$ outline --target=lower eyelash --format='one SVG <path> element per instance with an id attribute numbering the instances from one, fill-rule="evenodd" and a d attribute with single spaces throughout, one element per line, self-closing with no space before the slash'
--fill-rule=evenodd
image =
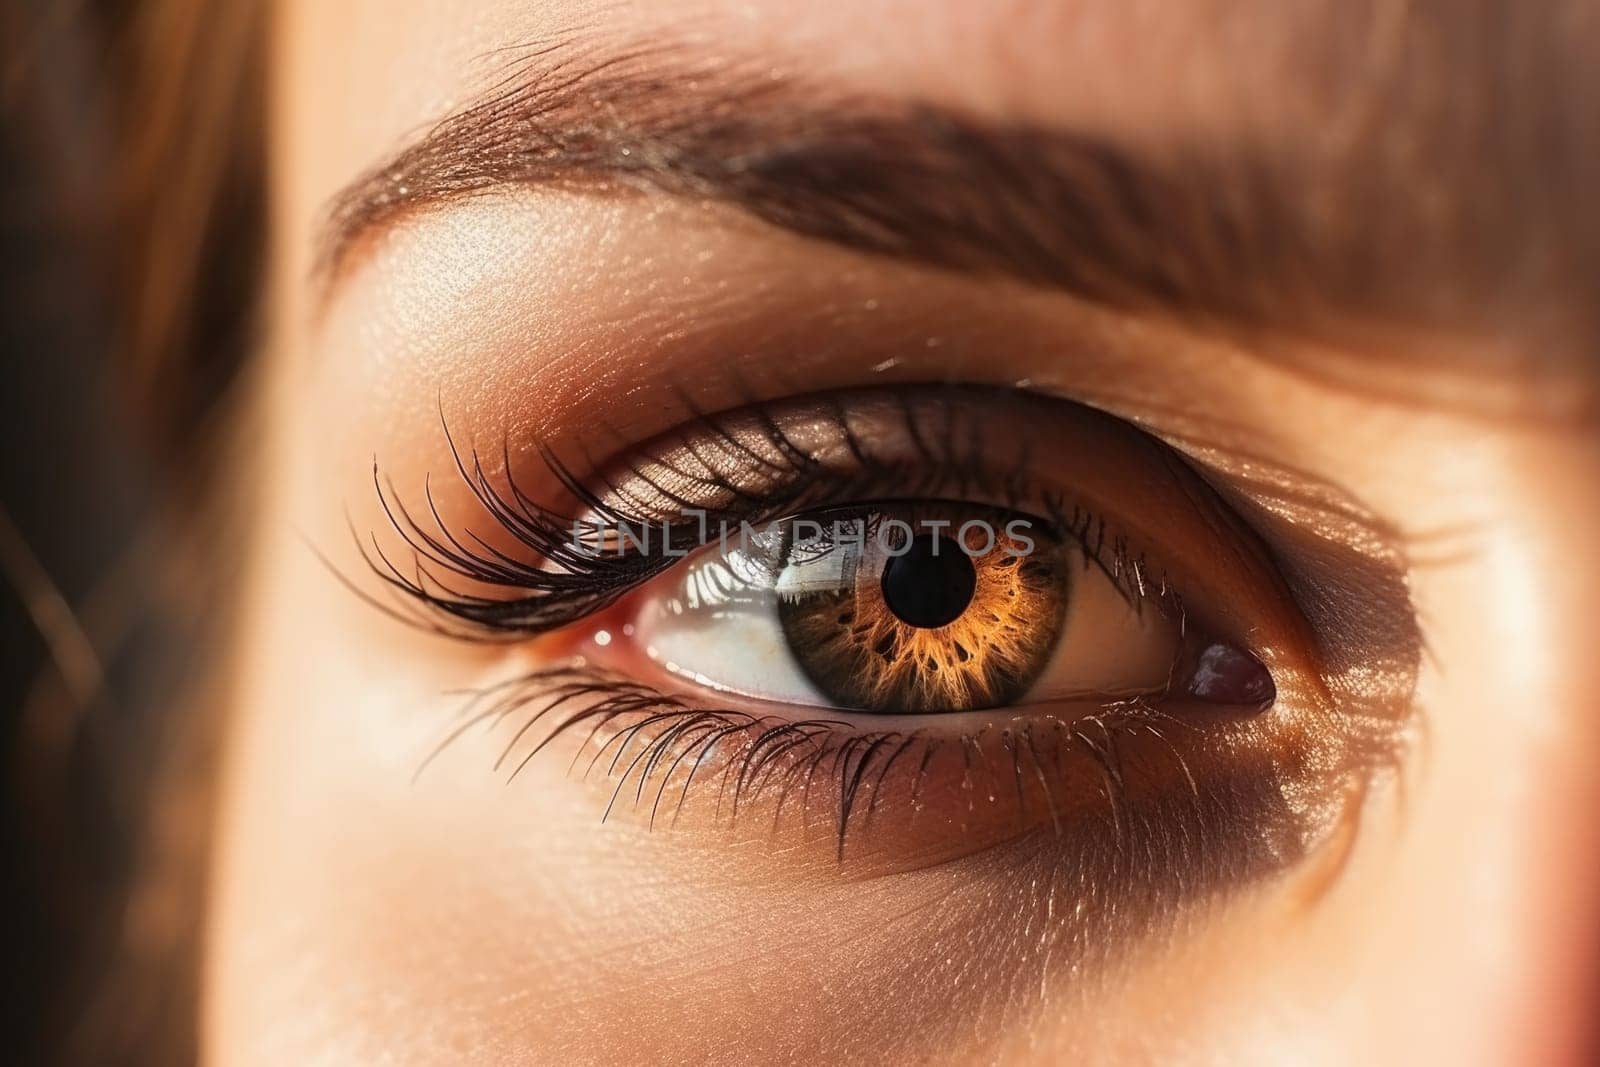
<path id="1" fill-rule="evenodd" d="M 461 720 L 417 768 L 417 777 L 447 748 L 476 727 L 494 728 L 521 714 L 525 716 L 493 763 L 512 779 L 561 737 L 579 739 L 567 773 L 587 779 L 598 771 L 615 782 L 601 821 L 623 804 L 648 813 L 648 825 L 674 824 L 695 788 L 715 789 L 715 815 L 733 824 L 759 800 L 772 800 L 774 825 L 788 812 L 809 826 L 816 806 L 824 807 L 834 828 L 837 860 L 844 861 L 847 840 L 872 826 L 891 774 L 915 814 L 935 761 L 960 762 L 961 780 L 969 796 L 994 799 L 1001 790 L 1014 790 L 1020 831 L 1028 829 L 1030 796 L 1057 836 L 1064 832 L 1059 791 L 1069 780 L 1063 763 L 1070 752 L 1088 756 L 1097 770 L 1109 822 L 1119 841 L 1128 829 L 1126 786 L 1118 752 L 1119 738 L 1138 734 L 1159 739 L 1169 748 L 1191 791 L 1199 792 L 1187 763 L 1165 732 L 1188 725 L 1141 700 L 1109 703 L 1069 721 L 1049 714 L 1033 714 L 1014 726 L 958 735 L 915 730 L 863 730 L 839 719 L 794 720 L 727 709 L 700 708 L 632 680 L 574 661 L 548 666 L 475 692 L 461 710 Z M 1003 759 L 990 759 L 995 740 Z"/>

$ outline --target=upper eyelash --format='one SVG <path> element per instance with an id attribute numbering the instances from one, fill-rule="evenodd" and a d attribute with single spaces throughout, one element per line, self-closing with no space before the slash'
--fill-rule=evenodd
<path id="1" fill-rule="evenodd" d="M 515 640 L 552 632 L 594 614 L 662 573 L 704 541 L 705 521 L 761 523 L 806 506 L 857 498 L 891 485 L 900 498 L 936 486 L 968 492 L 983 478 L 982 444 L 976 433 L 962 441 L 956 417 L 943 419 L 944 435 L 930 439 L 901 394 L 901 412 L 920 462 L 914 466 L 887 463 L 871 455 L 855 433 L 845 410 L 835 399 L 824 408 L 861 469 L 846 476 L 827 469 L 795 444 L 763 407 L 752 408 L 771 455 L 736 437 L 712 417 L 698 419 L 707 443 L 750 458 L 776 477 L 778 487 L 762 496 L 735 485 L 709 465 L 690 476 L 655 456 L 629 466 L 628 474 L 697 516 L 649 520 L 607 500 L 576 476 L 548 447 L 539 456 L 594 529 L 651 526 L 662 534 L 647 546 L 597 554 L 574 545 L 575 517 L 537 503 L 518 486 L 507 448 L 502 449 L 505 489 L 491 481 L 476 450 L 463 454 L 446 425 L 445 432 L 457 474 L 494 521 L 530 553 L 526 560 L 508 556 L 468 529 L 458 537 L 441 516 L 428 478 L 423 487 L 431 528 L 418 521 L 374 462 L 372 483 L 388 522 L 413 555 L 409 572 L 388 556 L 374 531 L 366 542 L 355 537 L 362 556 L 381 580 L 401 594 L 408 611 L 364 597 L 391 616 L 454 637 Z M 1079 543 L 1087 564 L 1096 566 L 1136 609 L 1153 600 L 1181 614 L 1181 600 L 1161 572 L 1152 575 L 1145 557 L 1131 553 L 1125 539 L 1108 532 L 1105 521 L 1056 497 L 1044 500 L 1050 533 Z M 647 473 L 646 464 L 662 465 L 734 497 L 738 504 L 720 509 L 704 509 L 672 493 Z M 1025 460 L 1000 480 L 1009 505 L 1015 507 L 1023 488 Z M 451 585 L 452 578 L 525 594 L 510 598 L 470 592 Z M 607 480 L 600 487 L 620 498 L 628 496 Z"/>

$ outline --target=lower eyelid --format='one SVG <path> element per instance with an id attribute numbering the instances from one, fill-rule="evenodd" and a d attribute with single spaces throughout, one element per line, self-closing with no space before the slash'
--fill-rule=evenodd
<path id="1" fill-rule="evenodd" d="M 574 659 L 521 676 L 475 697 L 447 746 L 481 732 L 495 748 L 494 768 L 509 778 L 564 770 L 591 794 L 599 818 L 633 821 L 720 849 L 743 839 L 781 858 L 788 876 L 808 868 L 827 878 L 881 876 L 949 862 L 1034 835 L 1108 857 L 1130 848 L 1146 852 L 1179 829 L 1210 835 L 1207 856 L 1189 856 L 1184 865 L 1210 863 L 1233 850 L 1209 854 L 1229 836 L 1249 855 L 1272 835 L 1274 855 L 1288 857 L 1290 823 L 1275 761 L 1260 745 L 1230 748 L 1228 732 L 1256 728 L 1210 719 L 1189 724 L 1173 713 L 1142 707 L 1031 709 L 1025 714 L 966 713 L 892 725 L 864 717 L 827 715 L 808 721 L 778 720 L 747 710 L 696 707 Z M 1185 869 L 1155 861 L 1141 876 L 1153 892 L 1187 876 Z"/>

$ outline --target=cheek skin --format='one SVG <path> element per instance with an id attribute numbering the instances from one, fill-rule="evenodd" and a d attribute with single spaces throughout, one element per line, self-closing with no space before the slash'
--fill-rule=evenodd
<path id="1" fill-rule="evenodd" d="M 1438 762 L 1437 841 L 1423 852 L 1434 864 L 1424 872 L 1434 886 L 1457 885 L 1454 907 L 1419 926 L 1444 951 L 1468 947 L 1471 962 L 1452 978 L 1461 998 L 1501 1005 L 1487 1049 L 1503 1048 L 1502 1062 L 1580 1063 L 1592 1058 L 1596 1035 L 1592 1011 L 1600 986 L 1594 946 L 1600 945 L 1600 884 L 1593 861 L 1600 831 L 1600 667 L 1592 653 L 1598 634 L 1593 618 L 1600 578 L 1592 564 L 1600 525 L 1600 465 L 1592 433 L 1523 437 L 1512 451 L 1502 476 L 1483 485 L 1483 498 L 1496 500 L 1506 519 L 1483 537 L 1476 566 L 1440 567 L 1436 595 L 1418 603 L 1437 623 L 1439 648 L 1453 647 L 1458 669 L 1442 665 L 1431 746 Z"/>

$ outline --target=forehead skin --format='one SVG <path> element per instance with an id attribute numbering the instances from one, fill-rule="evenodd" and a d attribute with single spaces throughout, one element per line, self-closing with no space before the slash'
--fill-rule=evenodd
<path id="1" fill-rule="evenodd" d="M 274 69 L 275 361 L 256 602 L 248 603 L 240 721 L 222 826 L 209 1043 L 218 1062 L 373 1061 L 403 1040 L 402 1061 L 459 1060 L 463 1048 L 516 1060 L 522 1024 L 543 1026 L 541 995 L 570 1011 L 550 960 L 625 979 L 649 943 L 563 944 L 577 930 L 628 929 L 625 910 L 596 921 L 586 886 L 559 882 L 511 843 L 547 829 L 600 877 L 631 869 L 654 899 L 697 909 L 719 890 L 715 877 L 673 884 L 659 853 L 607 866 L 591 821 L 562 831 L 573 812 L 505 803 L 508 792 L 487 773 L 469 818 L 428 809 L 404 788 L 413 749 L 357 730 L 405 699 L 408 670 L 434 698 L 460 680 L 349 637 L 364 622 L 297 540 L 310 496 L 290 467 L 321 458 L 366 477 L 376 441 L 342 442 L 335 421 L 353 407 L 372 424 L 434 428 L 436 394 L 389 404 L 387 364 L 305 384 L 334 354 L 314 341 L 317 222 L 338 190 L 495 84 L 508 46 L 624 47 L 657 39 L 846 90 L 928 101 L 1001 122 L 1066 125 L 1158 151 L 1175 137 L 1270 144 L 1289 161 L 1376 160 L 1444 233 L 1484 220 L 1513 226 L 1474 228 L 1473 263 L 1505 262 L 1504 249 L 1525 243 L 1516 275 L 1553 292 L 1571 278 L 1594 278 L 1597 214 L 1583 204 L 1600 152 L 1593 151 L 1595 4 L 1438 0 L 1432 3 L 921 0 L 581 3 L 484 0 L 282 0 Z M 1200 965 L 1229 959 L 1238 938 L 1274 939 L 1249 924 L 1223 928 L 1149 995 L 1104 1022 L 1115 1053 L 1154 1056 L 1137 1023 L 1181 1015 L 1185 1034 L 1211 1025 L 1219 1061 L 1371 1062 L 1452 1050 L 1489 1059 L 1512 1050 L 1554 1059 L 1587 1038 L 1580 1019 L 1542 1014 L 1593 981 L 1595 825 L 1571 814 L 1600 810 L 1600 717 L 1588 715 L 1600 690 L 1588 621 L 1600 589 L 1592 568 L 1600 478 L 1590 424 L 1547 436 L 1474 432 L 1409 455 L 1437 424 L 1401 409 L 1362 423 L 1358 401 L 1300 416 L 1294 387 L 1277 380 L 1226 386 L 1285 398 L 1280 422 L 1304 435 L 1308 467 L 1357 483 L 1376 508 L 1433 535 L 1483 518 L 1460 501 L 1505 503 L 1509 520 L 1487 528 L 1474 569 L 1421 573 L 1417 589 L 1436 657 L 1457 669 L 1426 694 L 1450 713 L 1428 753 L 1437 774 L 1401 815 L 1369 828 L 1342 897 L 1299 937 L 1253 942 L 1261 959 L 1284 947 L 1269 989 Z M 1549 340 L 1574 375 L 1593 377 L 1592 299 L 1550 301 L 1550 321 L 1508 325 Z M 497 252 L 540 266 L 521 245 L 551 226 L 584 237 L 567 204 L 555 222 L 524 218 L 504 234 L 469 219 L 443 236 L 472 246 L 463 263 Z M 1044 1023 L 1011 1046 L 1018 1056 L 1071 1043 Z M 446 272 L 400 283 L 441 304 L 455 295 Z M 755 1020 L 780 989 L 739 979 L 737 992 Z M 645 1015 L 636 1048 L 687 1022 L 666 1011 Z M 853 918 L 862 938 L 892 902 L 874 896 Z M 1421 986 L 1442 1014 L 1419 1022 L 1408 1005 Z M 686 980 L 718 981 L 712 945 Z M 762 924 L 731 929 L 750 946 L 762 944 Z M 340 502 L 316 499 L 342 534 Z M 426 889 L 461 898 L 432 908 Z M 616 215 L 587 222 L 603 238 Z M 481 391 L 529 379 L 508 373 Z"/>

